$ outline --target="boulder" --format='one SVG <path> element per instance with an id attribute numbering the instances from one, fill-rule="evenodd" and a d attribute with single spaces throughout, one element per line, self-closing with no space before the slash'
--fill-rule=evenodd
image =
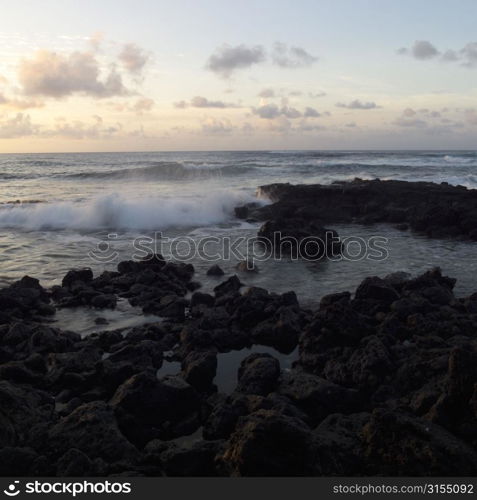
<path id="1" fill-rule="evenodd" d="M 235 476 L 307 476 L 320 474 L 321 469 L 318 456 L 314 446 L 311 432 L 305 423 L 295 418 L 286 416 L 271 410 L 260 410 L 246 417 L 240 418 L 236 429 L 224 446 L 224 451 L 216 457 L 219 465 L 226 473 Z"/>

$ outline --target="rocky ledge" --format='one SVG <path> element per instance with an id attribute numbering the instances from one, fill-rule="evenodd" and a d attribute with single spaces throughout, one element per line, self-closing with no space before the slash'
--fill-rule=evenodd
<path id="1" fill-rule="evenodd" d="M 0 291 L 0 476 L 97 476 L 120 475 L 170 476 L 411 475 L 474 475 L 477 468 L 477 294 L 457 299 L 453 293 L 454 281 L 434 269 L 414 279 L 403 274 L 366 278 L 354 293 L 342 292 L 323 297 L 316 311 L 302 310 L 293 292 L 278 295 L 257 287 L 248 288 L 234 275 L 217 284 L 213 295 L 196 291 L 193 267 L 167 262 L 159 255 L 140 262 L 121 262 L 116 272 L 107 272 L 95 278 L 89 269 L 69 271 L 61 286 L 46 291 L 35 278 L 27 277 Z M 53 324 L 56 307 L 113 307 L 120 298 L 163 317 L 162 321 L 130 329 L 99 332 L 83 338 L 76 333 L 57 329 Z M 277 355 L 253 353 L 243 358 L 237 373 L 235 390 L 228 394 L 219 393 L 215 384 L 218 357 L 226 351 L 239 350 L 255 343 L 275 347 Z M 181 364 L 176 375 L 158 376 L 157 371 L 166 360 L 175 360 Z M 295 365 L 289 370 L 280 365 L 278 352 L 292 352 L 298 346 Z M 188 443 L 182 438 L 192 435 L 198 438 Z"/>
<path id="2" fill-rule="evenodd" d="M 260 221 L 269 221 L 262 228 L 260 235 L 268 236 L 272 227 L 274 231 L 280 230 L 286 236 L 296 236 L 300 239 L 306 236 L 318 236 L 324 232 L 323 226 L 335 223 L 391 223 L 403 230 L 410 228 L 431 237 L 455 238 L 477 240 L 477 190 L 468 189 L 462 186 L 452 186 L 446 183 L 437 184 L 428 182 L 419 182 L 368 180 L 355 179 L 351 182 L 336 182 L 330 185 L 305 185 L 273 184 L 260 187 L 260 194 L 270 199 L 273 203 L 262 208 L 253 203 L 236 209 L 236 214 L 239 218 Z"/>

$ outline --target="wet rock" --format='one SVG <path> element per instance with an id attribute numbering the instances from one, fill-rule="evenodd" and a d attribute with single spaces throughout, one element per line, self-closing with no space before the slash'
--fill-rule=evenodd
<path id="1" fill-rule="evenodd" d="M 196 292 L 191 296 L 190 305 L 190 307 L 193 308 L 197 306 L 203 305 L 207 307 L 212 307 L 214 303 L 215 298 L 211 295 L 206 293 Z"/>
<path id="2" fill-rule="evenodd" d="M 225 274 L 223 270 L 217 265 L 213 265 L 208 269 L 206 274 L 209 276 L 222 276 Z"/>
<path id="3" fill-rule="evenodd" d="M 153 371 L 145 371 L 133 376 L 121 385 L 117 390 L 110 402 L 119 420 L 121 428 L 129 439 L 140 446 L 155 438 L 176 437 L 175 427 L 179 427 L 182 422 L 192 417 L 192 425 L 196 425 L 194 420 L 199 404 L 199 398 L 193 387 L 179 377 L 167 376 L 158 381 Z"/>
<path id="4" fill-rule="evenodd" d="M 85 477 L 93 475 L 94 470 L 94 466 L 92 462 L 86 454 L 75 448 L 72 448 L 65 453 L 58 459 L 57 466 L 57 477 Z"/>
<path id="5" fill-rule="evenodd" d="M 356 291 L 355 296 L 356 299 L 369 300 L 373 300 L 390 304 L 399 299 L 399 295 L 396 290 L 385 281 L 377 277 L 373 277 L 369 278 L 366 278 L 359 286 Z"/>
<path id="6" fill-rule="evenodd" d="M 161 454 L 160 458 L 167 476 L 196 477 L 218 476 L 215 464 L 215 458 L 221 448 L 223 441 L 200 441 L 187 448 L 181 447 L 170 447 Z"/>
<path id="7" fill-rule="evenodd" d="M 214 288 L 215 296 L 218 297 L 231 293 L 236 292 L 241 288 L 242 284 L 237 276 L 233 275 L 225 281 L 218 285 Z"/>
<path id="8" fill-rule="evenodd" d="M 129 362 L 139 369 L 142 370 L 152 367 L 158 369 L 162 366 L 163 358 L 163 350 L 161 345 L 151 340 L 143 340 L 133 345 L 129 344 L 115 351 L 109 356 L 108 360 L 113 363 Z"/>
<path id="9" fill-rule="evenodd" d="M 340 255 L 342 247 L 338 234 L 333 230 L 327 229 L 316 223 L 302 219 L 291 217 L 278 217 L 272 220 L 269 220 L 262 225 L 258 233 L 258 237 L 268 250 L 273 251 L 279 255 L 291 255 L 293 259 L 300 257 L 309 260 L 318 260 L 324 257 L 334 258 Z"/>
<path id="10" fill-rule="evenodd" d="M 0 475 L 3 477 L 14 477 L 29 476 L 31 472 L 32 466 L 35 461 L 38 457 L 38 455 L 32 448 L 24 447 L 10 447 L 8 446 L 0 449 Z"/>
<path id="11" fill-rule="evenodd" d="M 188 354 L 182 362 L 182 376 L 189 384 L 199 391 L 206 391 L 210 389 L 216 375 L 217 367 L 217 355 L 213 352 L 201 352 L 193 351 Z"/>
<path id="12" fill-rule="evenodd" d="M 54 423 L 54 399 L 45 392 L 24 386 L 19 386 L 7 381 L 0 381 L 0 448 L 6 446 L 30 446 L 34 448 L 43 444 L 48 427 Z"/>
<path id="13" fill-rule="evenodd" d="M 69 271 L 64 277 L 62 281 L 62 286 L 66 288 L 71 288 L 74 284 L 81 283 L 90 283 L 93 279 L 93 271 L 89 268 L 82 269 L 78 269 Z"/>
<path id="14" fill-rule="evenodd" d="M 96 401 L 82 405 L 51 428 L 49 432 L 49 446 L 60 456 L 74 447 L 89 457 L 98 457 L 110 462 L 122 460 L 134 460 L 137 456 L 137 450 L 121 433 L 112 409 L 104 402 Z"/>
<path id="15" fill-rule="evenodd" d="M 117 302 L 117 297 L 112 294 L 101 294 L 93 297 L 90 303 L 93 308 L 102 309 L 115 309 Z"/>
<path id="16" fill-rule="evenodd" d="M 305 185 L 273 184 L 260 187 L 261 193 L 273 201 L 272 204 L 253 210 L 253 216 L 259 220 L 267 220 L 280 221 L 279 228 L 291 227 L 292 235 L 299 228 L 305 228 L 313 224 L 318 225 L 334 223 L 351 223 L 384 222 L 404 224 L 431 237 L 452 237 L 461 236 L 472 239 L 477 222 L 477 201 L 474 190 L 447 184 L 438 184 L 427 182 L 411 182 L 391 180 L 384 181 L 355 179 L 351 182 L 336 182 L 330 185 Z"/>
<path id="17" fill-rule="evenodd" d="M 334 414 L 330 415 L 323 420 L 316 428 L 313 432 L 316 447 L 317 447 L 321 462 L 323 475 L 328 476 L 345 476 L 366 475 L 366 461 L 364 455 L 364 448 L 362 438 L 363 427 L 366 425 L 370 418 L 370 414 L 366 413 L 357 413 L 352 415 Z"/>
<path id="18" fill-rule="evenodd" d="M 303 410 L 310 418 L 312 422 L 316 424 L 332 413 L 353 413 L 359 410 L 361 404 L 360 397 L 357 391 L 340 386 L 322 378 L 310 374 L 297 372 L 293 372 L 282 375 L 282 380 L 278 389 L 279 394 L 287 397 L 297 406 Z"/>
<path id="19" fill-rule="evenodd" d="M 265 408 L 264 398 L 252 395 L 245 395 L 238 393 L 234 393 L 227 397 L 223 395 L 218 395 L 208 416 L 203 428 L 203 435 L 206 440 L 216 440 L 228 438 L 233 431 L 238 421 L 239 417 L 247 415 L 254 411 Z"/>
<path id="20" fill-rule="evenodd" d="M 246 357 L 241 364 L 238 373 L 238 382 L 237 391 L 246 394 L 267 395 L 275 389 L 280 373 L 280 364 L 274 357 L 268 354 L 259 354 L 255 353 Z"/>
<path id="21" fill-rule="evenodd" d="M 236 265 L 236 269 L 241 272 L 248 273 L 258 273 L 259 269 L 257 265 L 253 262 L 247 261 L 241 261 Z"/>
<path id="22" fill-rule="evenodd" d="M 229 474 L 236 476 L 305 476 L 319 474 L 321 469 L 316 451 L 313 445 L 312 435 L 305 423 L 297 419 L 269 410 L 260 410 L 250 415 L 240 419 L 235 431 L 225 445 L 223 453 L 218 455 L 217 459 L 220 466 Z"/>
<path id="23" fill-rule="evenodd" d="M 442 428 L 425 420 L 401 413 L 382 410 L 375 410 L 369 423 L 365 425 L 363 432 L 368 474 L 380 473 L 389 475 L 416 476 L 434 476 L 447 475 L 470 476 L 474 474 L 477 463 L 477 454 L 468 444 L 460 440 Z"/>

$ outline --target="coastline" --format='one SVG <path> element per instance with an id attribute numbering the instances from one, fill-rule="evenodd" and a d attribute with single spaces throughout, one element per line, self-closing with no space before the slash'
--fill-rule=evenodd
<path id="1" fill-rule="evenodd" d="M 477 465 L 475 396 L 477 349 L 477 294 L 457 299 L 452 292 L 455 282 L 436 269 L 414 278 L 398 273 L 383 278 L 367 277 L 354 292 L 340 292 L 323 297 L 314 310 L 301 308 L 293 291 L 279 295 L 257 287 L 243 287 L 247 274 L 218 277 L 214 294 L 200 292 L 200 279 L 191 265 L 167 262 L 157 255 L 142 261 L 121 261 L 116 271 L 94 276 L 90 270 L 73 270 L 64 277 L 61 285 L 45 291 L 37 280 L 26 277 L 0 292 L 1 316 L 0 389 L 4 475 L 61 476 L 148 475 L 224 476 L 233 475 L 283 476 L 298 475 L 473 475 Z M 240 216 L 257 220 L 275 220 L 280 228 L 308 228 L 311 222 L 320 227 L 356 213 L 356 207 L 365 207 L 361 217 L 345 220 L 360 223 L 374 210 L 374 222 L 405 224 L 430 236 L 473 239 L 472 226 L 477 197 L 463 188 L 427 183 L 430 193 L 424 226 L 414 223 L 414 212 L 398 205 L 410 200 L 419 203 L 419 215 L 424 198 L 422 194 L 376 208 L 375 200 L 359 201 L 370 193 L 363 186 L 371 185 L 378 196 L 385 181 L 357 182 L 326 188 L 355 197 L 353 203 L 329 203 L 311 212 L 323 187 L 269 187 L 277 192 L 275 204 L 260 208 L 249 206 Z M 149 314 L 159 315 L 164 320 L 123 331 L 107 331 L 82 338 L 76 333 L 56 329 L 50 321 L 57 307 L 114 308 L 120 296 Z M 252 353 L 241 360 L 235 389 L 229 394 L 218 393 L 214 386 L 219 353 L 244 350 L 252 345 L 266 345 L 278 353 Z M 181 364 L 181 373 L 157 378 L 156 374 L 166 360 Z M 293 367 L 280 366 L 279 355 L 299 349 Z M 190 435 L 203 437 L 191 443 L 181 439 Z M 442 210 L 450 207 L 454 211 L 444 219 Z M 297 211 L 304 222 L 296 225 Z M 450 193 L 442 204 L 442 192 Z"/>

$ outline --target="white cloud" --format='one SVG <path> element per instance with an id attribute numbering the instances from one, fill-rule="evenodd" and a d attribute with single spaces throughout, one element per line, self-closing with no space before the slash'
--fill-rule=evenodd
<path id="1" fill-rule="evenodd" d="M 128 95 L 128 91 L 124 85 L 121 76 L 113 66 L 104 79 L 100 79 L 100 69 L 99 64 L 94 55 L 88 52 L 74 52 L 68 55 L 64 55 L 45 50 L 39 50 L 32 59 L 22 59 L 19 68 L 18 77 L 24 93 L 30 96 L 46 96 L 56 98 L 61 98 L 76 94 L 86 95 L 97 98 Z"/>

